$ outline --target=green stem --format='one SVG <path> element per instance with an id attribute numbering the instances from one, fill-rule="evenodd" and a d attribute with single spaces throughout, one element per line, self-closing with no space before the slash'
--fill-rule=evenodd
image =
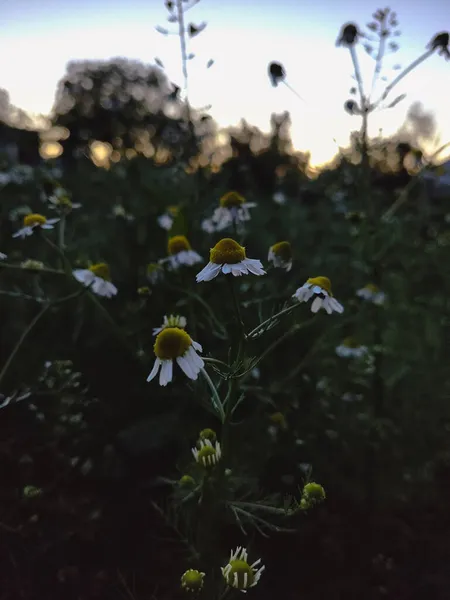
<path id="1" fill-rule="evenodd" d="M 222 423 L 224 423 L 225 419 L 225 414 L 223 406 L 216 388 L 212 380 L 206 370 L 202 367 L 201 372 L 207 383 L 211 391 L 212 397 L 212 403 L 214 408 L 218 414 Z"/>
<path id="2" fill-rule="evenodd" d="M 37 269 L 33 267 L 23 267 L 20 265 L 12 265 L 4 262 L 0 262 L 0 269 L 2 268 L 14 270 L 19 270 L 27 272 L 31 272 L 35 274 L 38 273 L 48 273 L 52 274 L 65 275 L 64 271 L 48 268 L 43 268 Z"/>
<path id="3" fill-rule="evenodd" d="M 285 314 L 289 313 L 300 306 L 301 306 L 301 302 L 296 302 L 296 303 L 282 310 L 264 321 L 255 328 L 248 333 L 246 337 L 248 339 L 256 337 L 259 332 L 269 325 L 274 321 Z"/>
<path id="4" fill-rule="evenodd" d="M 11 364 L 25 340 L 38 322 L 52 306 L 68 301 L 80 295 L 83 290 L 62 298 L 49 303 L 42 307 L 29 324 L 20 337 L 3 367 L 0 373 L 0 383 L 2 382 Z"/>

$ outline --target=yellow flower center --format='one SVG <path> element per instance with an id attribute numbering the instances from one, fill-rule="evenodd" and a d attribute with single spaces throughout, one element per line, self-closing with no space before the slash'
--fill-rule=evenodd
<path id="1" fill-rule="evenodd" d="M 233 208 L 237 208 L 241 206 L 245 203 L 245 198 L 238 193 L 234 191 L 230 191 L 221 197 L 219 202 L 221 207 L 230 209 Z"/>
<path id="2" fill-rule="evenodd" d="M 285 262 L 291 260 L 292 256 L 291 244 L 286 241 L 282 241 L 272 245 L 271 249 L 275 255 Z"/>
<path id="3" fill-rule="evenodd" d="M 237 589 L 244 589 L 251 586 L 253 582 L 254 578 L 254 573 L 251 567 L 246 561 L 242 560 L 232 560 L 229 562 L 231 569 L 228 574 L 227 579 L 228 584 L 234 587 L 235 585 L 234 578 L 234 574 L 237 573 Z M 245 580 L 244 575 L 247 574 L 247 583 L 245 586 Z"/>
<path id="4" fill-rule="evenodd" d="M 318 286 L 322 288 L 324 290 L 331 296 L 332 296 L 331 287 L 331 282 L 329 278 L 322 276 L 318 276 L 320 277 L 310 278 L 306 282 L 312 286 Z"/>
<path id="5" fill-rule="evenodd" d="M 343 340 L 343 345 L 348 348 L 358 348 L 359 346 L 359 344 L 354 337 L 348 337 Z"/>
<path id="6" fill-rule="evenodd" d="M 46 217 L 40 214 L 39 214 L 31 213 L 33 214 L 29 214 L 24 217 L 24 222 L 23 222 L 25 227 L 32 227 L 38 225 L 40 226 L 45 224 L 47 221 Z"/>
<path id="7" fill-rule="evenodd" d="M 184 475 L 180 478 L 179 483 L 179 485 L 184 486 L 191 486 L 195 484 L 195 481 L 193 477 L 189 475 Z"/>
<path id="8" fill-rule="evenodd" d="M 375 294 L 376 293 L 380 290 L 379 289 L 375 284 L 371 283 L 370 283 L 366 285 L 364 289 L 365 289 Z"/>
<path id="9" fill-rule="evenodd" d="M 216 455 L 216 451 L 214 447 L 207 445 L 205 445 L 199 450 L 198 455 L 198 462 L 202 463 L 203 464 L 209 464 L 208 457 Z"/>
<path id="10" fill-rule="evenodd" d="M 89 270 L 94 273 L 94 275 L 103 279 L 107 281 L 111 281 L 110 271 L 109 266 L 105 263 L 98 263 L 89 267 Z"/>
<path id="11" fill-rule="evenodd" d="M 183 587 L 189 590 L 198 590 L 202 588 L 203 584 L 203 574 L 198 571 L 199 570 L 190 569 L 183 574 L 181 582 L 182 586 Z"/>
<path id="12" fill-rule="evenodd" d="M 271 415 L 270 416 L 270 420 L 277 425 L 281 426 L 283 429 L 286 425 L 286 420 L 284 416 L 281 412 L 276 412 Z"/>
<path id="13" fill-rule="evenodd" d="M 184 235 L 178 235 L 170 238 L 168 242 L 168 251 L 169 255 L 173 255 L 177 254 L 182 251 L 187 251 L 191 249 L 191 245 L 187 239 Z"/>
<path id="14" fill-rule="evenodd" d="M 162 360 L 172 360 L 184 355 L 192 344 L 192 339 L 185 331 L 176 327 L 164 328 L 157 336 L 154 346 L 154 352 L 157 357 Z"/>
<path id="15" fill-rule="evenodd" d="M 234 240 L 230 238 L 224 238 L 217 243 L 210 251 L 210 262 L 217 264 L 236 264 L 243 261 L 246 257 L 245 248 L 241 246 Z"/>
<path id="16" fill-rule="evenodd" d="M 170 206 L 168 206 L 167 211 L 171 216 L 175 217 L 178 215 L 179 211 L 179 207 L 174 205 Z"/>
<path id="17" fill-rule="evenodd" d="M 69 211 L 72 209 L 72 203 L 70 199 L 66 196 L 62 196 L 64 197 L 59 198 L 57 203 L 58 203 L 59 206 Z"/>
<path id="18" fill-rule="evenodd" d="M 137 291 L 139 296 L 147 296 L 151 294 L 151 291 L 149 287 L 147 286 L 141 286 L 143 287 L 139 287 Z"/>
<path id="19" fill-rule="evenodd" d="M 201 431 L 199 435 L 199 439 L 202 440 L 208 439 L 209 440 L 213 443 L 216 441 L 217 437 L 216 432 L 210 428 L 206 428 Z"/>

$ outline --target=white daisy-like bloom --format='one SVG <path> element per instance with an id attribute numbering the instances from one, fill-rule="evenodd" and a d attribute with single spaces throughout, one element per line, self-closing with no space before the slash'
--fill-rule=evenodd
<path id="1" fill-rule="evenodd" d="M 199 448 L 195 447 L 191 449 L 194 458 L 196 462 L 206 467 L 211 467 L 216 465 L 220 460 L 222 455 L 221 452 L 220 442 L 215 441 L 214 445 L 209 438 L 204 439 L 200 439 L 198 443 Z"/>
<path id="2" fill-rule="evenodd" d="M 266 274 L 263 268 L 261 261 L 257 259 L 250 259 L 246 257 L 245 248 L 241 246 L 234 240 L 230 238 L 224 238 L 217 243 L 210 251 L 210 262 L 197 274 L 196 279 L 197 283 L 204 281 L 209 281 L 216 277 L 220 272 L 237 276 L 251 274 L 259 276 Z"/>
<path id="3" fill-rule="evenodd" d="M 177 327 L 184 330 L 187 324 L 187 320 L 184 316 L 176 315 L 168 315 L 170 316 L 165 315 L 163 319 L 163 323 L 161 327 L 155 328 L 153 330 L 153 335 L 155 336 L 158 334 L 164 329 L 171 327 Z"/>
<path id="4" fill-rule="evenodd" d="M 168 231 L 171 229 L 174 221 L 179 212 L 179 207 L 175 205 L 167 206 L 167 211 L 163 214 L 157 217 L 157 221 L 160 227 Z"/>
<path id="5" fill-rule="evenodd" d="M 290 243 L 286 241 L 282 241 L 277 243 L 270 247 L 268 255 L 268 260 L 272 263 L 274 267 L 279 268 L 283 268 L 288 272 L 291 270 L 293 261 L 292 258 L 292 252 Z"/>
<path id="6" fill-rule="evenodd" d="M 272 198 L 273 200 L 276 204 L 282 205 L 286 204 L 287 200 L 287 199 L 284 193 L 280 191 L 274 193 Z"/>
<path id="7" fill-rule="evenodd" d="M 191 266 L 203 261 L 203 259 L 196 251 L 192 250 L 191 246 L 185 235 L 177 235 L 176 236 L 170 237 L 168 243 L 168 252 L 169 256 L 160 260 L 160 264 L 165 264 L 167 263 L 170 269 L 175 270 L 182 266 Z"/>
<path id="8" fill-rule="evenodd" d="M 331 281 L 326 277 L 320 276 L 313 278 L 309 278 L 304 285 L 297 289 L 293 296 L 298 302 L 307 302 L 314 296 L 316 296 L 311 305 L 311 312 L 316 313 L 323 307 L 329 315 L 333 312 L 342 313 L 344 312 L 344 307 L 333 297 L 331 289 Z"/>
<path id="9" fill-rule="evenodd" d="M 116 286 L 111 281 L 110 271 L 109 266 L 105 263 L 99 263 L 93 265 L 87 269 L 77 269 L 73 271 L 73 276 L 81 283 L 87 287 L 90 287 L 95 294 L 105 297 L 110 298 L 118 293 Z"/>
<path id="10" fill-rule="evenodd" d="M 157 222 L 160 227 L 168 231 L 172 228 L 173 223 L 173 219 L 171 215 L 170 215 L 166 213 L 157 217 Z"/>
<path id="11" fill-rule="evenodd" d="M 211 219 L 211 227 L 214 227 L 215 231 L 220 231 L 234 224 L 241 224 L 250 220 L 251 216 L 250 215 L 249 209 L 257 206 L 256 203 L 249 203 L 245 201 L 245 198 L 235 191 L 230 191 L 221 197 L 219 202 L 220 206 L 215 210 Z"/>
<path id="12" fill-rule="evenodd" d="M 339 357 L 346 358 L 360 358 L 367 354 L 368 350 L 367 346 L 360 345 L 354 338 L 350 337 L 344 339 L 342 343 L 336 347 L 336 353 Z"/>
<path id="13" fill-rule="evenodd" d="M 3 253 L 0 252 L 0 260 L 5 260 L 7 259 L 7 255 Z"/>
<path id="14" fill-rule="evenodd" d="M 48 198 L 49 208 L 56 210 L 64 214 L 70 213 L 73 209 L 77 209 L 81 208 L 81 204 L 72 202 L 69 197 L 69 193 L 62 187 L 57 187 L 53 195 Z"/>
<path id="15" fill-rule="evenodd" d="M 48 230 L 54 228 L 54 224 L 61 220 L 58 218 L 52 219 L 48 219 L 44 216 L 36 213 L 26 214 L 23 220 L 23 228 L 14 233 L 12 237 L 19 237 L 23 239 L 28 236 L 31 236 L 36 228 Z"/>
<path id="16" fill-rule="evenodd" d="M 154 351 L 156 358 L 153 368 L 147 379 L 148 382 L 155 378 L 160 369 L 159 384 L 164 387 L 173 380 L 173 362 L 176 362 L 188 378 L 192 380 L 196 380 L 200 371 L 204 366 L 204 361 L 196 352 L 202 352 L 202 347 L 189 336 L 186 331 L 177 327 L 166 327 L 157 335 L 154 346 Z"/>
<path id="17" fill-rule="evenodd" d="M 260 566 L 261 558 L 249 565 L 248 558 L 248 554 L 245 548 L 241 547 L 237 547 L 235 551 L 231 551 L 229 560 L 226 566 L 221 568 L 222 574 L 226 582 L 229 586 L 239 590 L 244 593 L 250 588 L 256 586 L 260 579 L 261 575 L 265 568 L 264 564 Z"/>
<path id="18" fill-rule="evenodd" d="M 356 291 L 356 295 L 364 300 L 369 301 L 376 305 L 383 305 L 385 301 L 386 297 L 385 293 L 378 288 L 375 284 L 371 283 Z"/>
<path id="19" fill-rule="evenodd" d="M 205 232 L 209 234 L 213 234 L 216 230 L 216 226 L 212 219 L 207 218 L 202 221 L 201 225 L 201 229 Z"/>

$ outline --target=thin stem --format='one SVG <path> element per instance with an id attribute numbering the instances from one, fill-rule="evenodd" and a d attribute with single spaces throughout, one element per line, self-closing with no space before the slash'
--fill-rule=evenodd
<path id="1" fill-rule="evenodd" d="M 374 108 L 380 104 L 384 100 L 385 100 L 394 87 L 407 75 L 415 68 L 429 57 L 434 53 L 434 49 L 430 49 L 415 60 L 396 77 L 385 89 L 380 99 L 375 103 Z"/>
<path id="2" fill-rule="evenodd" d="M 256 337 L 258 333 L 277 319 L 281 316 L 290 312 L 301 305 L 301 303 L 297 302 L 296 303 L 282 310 L 264 321 L 252 330 L 247 334 L 247 339 Z"/>
<path id="3" fill-rule="evenodd" d="M 231 274 L 229 279 L 231 291 L 232 298 L 237 320 L 241 331 L 241 337 L 245 339 L 245 326 L 243 321 L 239 303 L 235 287 L 235 283 L 233 278 Z"/>
<path id="4" fill-rule="evenodd" d="M 65 275 L 65 271 L 49 268 L 41 268 L 37 269 L 34 267 L 24 267 L 20 265 L 14 265 L 2 262 L 0 262 L 0 269 L 2 268 L 14 270 L 19 270 L 27 272 L 31 272 L 35 274 L 38 273 L 48 273 L 52 274 Z"/>
<path id="5" fill-rule="evenodd" d="M 358 60 L 356 52 L 354 45 L 350 45 L 349 47 L 354 69 L 354 72 L 358 87 L 361 101 L 361 109 L 364 114 L 366 110 L 366 100 L 363 87 L 363 82 Z"/>
<path id="6" fill-rule="evenodd" d="M 182 0 L 176 0 L 178 18 L 179 28 L 179 34 L 180 44 L 182 63 L 182 70 L 184 81 L 184 89 L 185 101 L 188 102 L 188 81 L 187 62 L 186 39 L 185 34 L 186 36 L 184 21 L 184 13 L 182 4 Z"/>
<path id="7" fill-rule="evenodd" d="M 1 383 L 11 364 L 21 347 L 23 343 L 38 322 L 52 306 L 68 301 L 80 295 L 85 290 L 81 290 L 62 298 L 58 299 L 43 306 L 39 312 L 35 316 L 27 327 L 23 332 L 12 351 L 2 369 L 0 373 L 0 383 Z"/>
<path id="8" fill-rule="evenodd" d="M 55 250 L 61 259 L 63 265 L 64 271 L 68 277 L 71 277 L 71 274 L 72 268 L 70 263 L 66 257 L 62 249 L 57 245 L 52 242 L 47 236 L 43 235 L 42 236 L 42 237 L 49 246 L 54 250 Z"/>
<path id="9" fill-rule="evenodd" d="M 65 248 L 65 234 L 66 216 L 62 213 L 61 218 L 59 223 L 58 234 L 58 245 L 61 251 L 63 252 Z"/>
<path id="10" fill-rule="evenodd" d="M 370 97 L 372 97 L 375 87 L 377 81 L 382 69 L 382 61 L 384 56 L 386 36 L 382 34 L 385 29 L 385 22 L 387 13 L 383 13 L 383 19 L 380 25 L 380 29 L 381 31 L 378 49 L 375 68 L 374 70 L 371 88 Z"/>
<path id="11" fill-rule="evenodd" d="M 201 372 L 207 383 L 211 391 L 212 397 L 212 402 L 214 407 L 220 418 L 223 424 L 225 420 L 225 414 L 222 403 L 216 388 L 212 380 L 206 370 L 202 367 Z"/>

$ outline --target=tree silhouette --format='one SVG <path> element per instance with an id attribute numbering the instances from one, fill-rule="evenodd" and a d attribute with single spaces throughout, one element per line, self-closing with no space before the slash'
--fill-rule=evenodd
<path id="1" fill-rule="evenodd" d="M 121 152 L 131 148 L 145 155 L 149 148 L 162 146 L 178 156 L 185 151 L 195 155 L 197 148 L 196 141 L 192 139 L 192 129 L 184 116 L 185 108 L 174 92 L 174 87 L 158 67 L 122 58 L 115 58 L 108 61 L 76 61 L 68 64 L 67 72 L 59 83 L 52 112 L 52 125 L 65 127 L 70 130 L 70 135 L 63 145 L 66 153 L 72 154 L 76 148 L 86 148 L 90 141 L 97 140 L 109 143 L 115 149 Z"/>

